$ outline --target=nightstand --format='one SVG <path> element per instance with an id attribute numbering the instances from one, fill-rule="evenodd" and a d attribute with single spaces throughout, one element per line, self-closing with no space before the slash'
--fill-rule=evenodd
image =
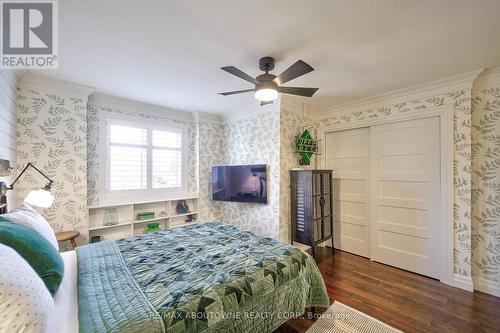
<path id="1" fill-rule="evenodd" d="M 73 250 L 75 249 L 77 245 L 75 239 L 81 234 L 77 231 L 61 231 L 63 232 L 58 232 L 55 234 L 58 242 L 69 241 L 71 241 L 71 243 Z"/>

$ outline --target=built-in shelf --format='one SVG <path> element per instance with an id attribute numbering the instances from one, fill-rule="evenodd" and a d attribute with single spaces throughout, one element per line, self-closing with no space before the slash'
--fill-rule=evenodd
<path id="1" fill-rule="evenodd" d="M 121 202 L 111 203 L 102 204 L 98 205 L 88 206 L 87 209 L 92 210 L 92 209 L 105 208 L 122 206 L 135 205 L 145 204 L 158 203 L 169 201 L 169 202 L 183 200 L 193 200 L 198 199 L 198 196 L 187 196 L 185 197 L 181 197 L 169 199 L 149 200 Z"/>
<path id="2" fill-rule="evenodd" d="M 145 224 L 155 222 L 159 223 L 162 230 L 167 230 L 197 224 L 198 221 L 185 222 L 179 218 L 200 214 L 198 213 L 198 197 L 187 196 L 189 197 L 177 198 L 165 200 L 147 201 L 138 201 L 126 203 L 119 203 L 91 206 L 89 208 L 89 239 L 94 236 L 101 236 L 105 239 L 113 240 L 128 237 L 132 235 L 139 235 L 143 233 L 145 228 Z M 112 225 L 102 225 L 106 211 L 109 215 L 109 208 L 115 209 L 115 213 L 118 221 L 127 221 Z M 176 209 L 177 203 L 181 200 L 185 200 L 191 212 L 180 214 L 176 213 Z M 137 220 L 137 214 L 147 212 L 155 213 L 155 218 L 144 220 Z"/>
<path id="3" fill-rule="evenodd" d="M 173 217 L 180 217 L 184 216 L 195 215 L 199 213 L 197 212 L 190 212 L 181 214 L 173 215 L 171 216 Z"/>
<path id="4" fill-rule="evenodd" d="M 159 217 L 145 220 L 134 220 L 133 222 L 134 224 L 139 223 L 151 222 L 163 220 L 171 218 L 167 216 L 161 216 L 163 217 Z"/>
<path id="5" fill-rule="evenodd" d="M 129 222 L 124 222 L 126 223 L 120 223 L 113 225 L 107 225 L 97 226 L 93 226 L 89 228 L 90 231 L 106 229 L 111 228 L 121 227 L 125 226 L 129 226 L 133 223 Z"/>

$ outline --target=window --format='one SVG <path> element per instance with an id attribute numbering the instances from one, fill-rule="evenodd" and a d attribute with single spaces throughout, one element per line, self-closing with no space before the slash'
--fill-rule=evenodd
<path id="1" fill-rule="evenodd" d="M 107 197 L 113 198 L 131 196 L 139 194 L 144 195 L 148 198 L 168 194 L 182 194 L 185 184 L 183 171 L 184 161 L 184 148 L 186 144 L 184 134 L 184 128 L 176 127 L 160 127 L 155 124 L 144 123 L 108 118 L 106 126 L 107 147 L 106 151 L 107 169 L 106 189 Z"/>

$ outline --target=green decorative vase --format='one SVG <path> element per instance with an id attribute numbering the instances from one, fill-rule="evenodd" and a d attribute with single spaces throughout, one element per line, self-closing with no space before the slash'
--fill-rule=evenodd
<path id="1" fill-rule="evenodd" d="M 91 243 L 97 243 L 103 240 L 103 237 L 101 236 L 92 236 L 91 239 Z"/>
<path id="2" fill-rule="evenodd" d="M 144 231 L 145 234 L 152 233 L 152 232 L 161 231 L 161 229 L 159 225 L 159 223 L 150 223 L 152 224 L 148 224 Z"/>

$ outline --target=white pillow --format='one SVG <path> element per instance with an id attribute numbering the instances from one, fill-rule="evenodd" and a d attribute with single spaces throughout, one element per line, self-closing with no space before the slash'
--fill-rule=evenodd
<path id="1" fill-rule="evenodd" d="M 59 246 L 57 241 L 53 230 L 49 223 L 36 211 L 27 204 L 22 202 L 15 210 L 6 214 L 2 215 L 2 217 L 13 223 L 20 224 L 31 228 L 38 232 L 41 236 L 48 240 L 57 250 L 59 250 Z"/>
<path id="2" fill-rule="evenodd" d="M 0 332 L 44 332 L 51 314 L 54 312 L 54 301 L 41 279 L 26 261 L 14 250 L 6 245 L 0 244 Z"/>

